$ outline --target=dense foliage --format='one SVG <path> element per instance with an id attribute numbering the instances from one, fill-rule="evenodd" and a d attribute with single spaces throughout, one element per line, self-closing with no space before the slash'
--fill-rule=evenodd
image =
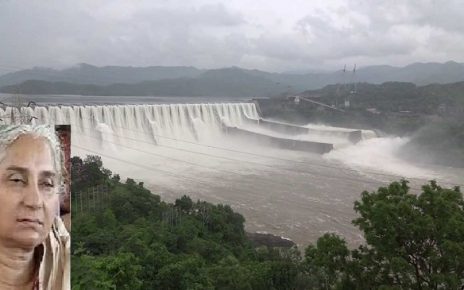
<path id="1" fill-rule="evenodd" d="M 90 156 L 83 160 L 77 157 L 72 158 L 73 178 L 73 190 L 76 199 L 92 198 L 87 207 L 78 206 L 78 200 L 73 207 L 72 255 L 72 289 L 311 289 L 459 289 L 464 286 L 464 200 L 459 188 L 451 189 L 442 188 L 434 182 L 424 186 L 421 195 L 411 194 L 406 181 L 396 182 L 375 192 L 364 192 L 354 207 L 359 216 L 354 222 L 364 234 L 367 243 L 352 251 L 348 248 L 343 238 L 333 234 L 324 234 L 314 245 L 310 245 L 305 249 L 303 258 L 296 248 L 288 249 L 260 247 L 254 249 L 246 237 L 244 229 L 244 218 L 226 205 L 215 205 L 200 201 L 193 202 L 187 195 L 177 199 L 174 204 L 166 203 L 146 189 L 142 184 L 128 178 L 123 184 L 119 177 L 106 170 L 98 157 Z M 98 185 L 108 185 L 108 192 L 94 192 L 90 195 L 83 194 Z M 108 195 L 108 198 L 98 199 L 95 194 Z"/>

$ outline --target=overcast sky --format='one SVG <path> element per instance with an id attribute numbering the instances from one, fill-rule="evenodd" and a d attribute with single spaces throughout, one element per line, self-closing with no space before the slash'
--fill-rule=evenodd
<path id="1" fill-rule="evenodd" d="M 293 71 L 313 69 L 340 69 L 345 64 L 363 66 L 377 64 L 404 65 L 414 62 L 442 62 L 450 60 L 464 62 L 464 3 L 460 0 L 390 0 L 386 1 L 336 0 L 315 1 L 303 0 L 236 0 L 222 1 L 194 0 L 166 1 L 142 0 L 0 0 L 0 73 L 35 66 L 62 68 L 79 63 L 88 63 L 96 65 L 169 66 L 187 65 L 202 68 L 213 68 L 235 66 L 272 71 Z"/>

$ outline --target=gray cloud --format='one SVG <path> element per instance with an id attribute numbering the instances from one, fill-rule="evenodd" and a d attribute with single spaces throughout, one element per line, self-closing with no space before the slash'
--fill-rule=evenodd
<path id="1" fill-rule="evenodd" d="M 410 53 L 418 44 L 416 39 L 409 37 L 409 27 L 402 24 L 394 25 L 375 30 L 372 26 L 371 21 L 365 22 L 359 21 L 355 18 L 348 18 L 347 24 L 339 25 L 332 15 L 309 15 L 297 22 L 297 28 L 307 39 L 309 44 L 313 45 L 312 53 L 316 56 L 330 59 L 357 56 L 376 56 L 380 57 L 390 55 Z"/>
<path id="2" fill-rule="evenodd" d="M 2 40 L 0 47 L 0 74 L 18 67 L 45 66 L 62 67 L 84 62 L 100 65 L 129 65 L 138 66 L 161 65 L 189 65 L 205 68 L 240 66 L 274 71 L 295 70 L 310 68 L 339 68 L 345 63 L 356 62 L 360 65 L 381 64 L 403 65 L 417 61 L 445 61 L 451 59 L 464 62 L 464 10 L 458 0 L 439 1 L 427 0 L 394 0 L 390 1 L 342 0 L 319 4 L 302 1 L 294 7 L 279 0 L 266 1 L 264 8 L 258 2 L 255 7 L 244 0 L 220 3 L 208 0 L 179 1 L 117 0 L 90 1 L 52 0 L 48 1 L 30 0 L 0 0 L 0 35 Z"/>

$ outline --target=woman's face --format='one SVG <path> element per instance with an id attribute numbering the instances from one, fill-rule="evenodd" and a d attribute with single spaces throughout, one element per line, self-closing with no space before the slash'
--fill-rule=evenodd
<path id="1" fill-rule="evenodd" d="M 26 134 L 21 136 L 7 148 L 0 160 L 0 243 L 9 247 L 34 248 L 45 240 L 49 232 L 59 204 L 57 177 L 52 153 L 50 147 L 45 139 L 31 136 Z"/>

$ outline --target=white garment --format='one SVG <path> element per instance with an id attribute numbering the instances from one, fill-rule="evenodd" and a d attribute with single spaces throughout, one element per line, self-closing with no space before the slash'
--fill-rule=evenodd
<path id="1" fill-rule="evenodd" d="M 71 290 L 70 271 L 70 236 L 65 227 L 60 217 L 56 217 L 49 235 L 45 242 L 42 244 L 43 252 L 39 270 L 39 290 Z"/>

